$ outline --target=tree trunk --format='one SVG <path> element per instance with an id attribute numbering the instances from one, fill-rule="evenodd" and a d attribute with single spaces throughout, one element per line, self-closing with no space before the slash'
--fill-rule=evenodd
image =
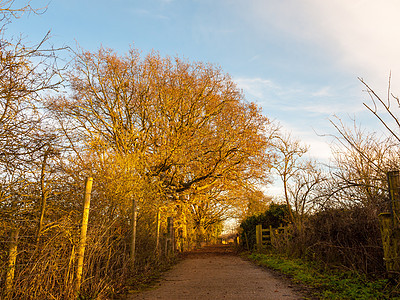
<path id="1" fill-rule="evenodd" d="M 174 221 L 173 217 L 168 217 L 167 220 L 167 231 L 168 229 L 165 246 L 165 255 L 172 255 L 175 251 L 175 238 L 174 225 Z"/>
<path id="2" fill-rule="evenodd" d="M 204 242 L 205 236 L 205 230 L 204 225 L 202 221 L 200 221 L 197 227 L 197 232 L 196 247 L 201 247 L 203 242 Z"/>
<path id="3" fill-rule="evenodd" d="M 156 244 L 155 251 L 158 255 L 160 252 L 160 236 L 161 218 L 161 213 L 160 208 L 157 209 L 156 224 Z"/>
<path id="4" fill-rule="evenodd" d="M 47 160 L 50 149 L 50 145 L 46 151 L 45 150 L 41 171 L 40 183 L 41 193 L 41 197 L 40 214 L 39 219 L 36 236 L 36 243 L 38 246 L 40 238 L 40 237 L 43 227 L 44 216 L 46 208 L 46 205 L 48 193 L 46 189 L 45 182 L 45 176 Z"/>
<path id="5" fill-rule="evenodd" d="M 183 214 L 182 217 L 182 250 L 181 248 L 182 252 L 183 252 L 189 249 L 189 244 L 187 232 L 187 224 L 186 211 L 183 211 L 182 214 Z"/>
<path id="6" fill-rule="evenodd" d="M 133 198 L 132 209 L 132 228 L 131 245 L 130 249 L 131 251 L 130 256 L 131 264 L 131 268 L 133 272 L 135 265 L 136 245 L 136 240 L 137 220 L 137 199 L 135 198 Z"/>
<path id="7" fill-rule="evenodd" d="M 296 224 L 291 205 L 290 204 L 289 198 L 287 190 L 287 180 L 285 176 L 283 182 L 284 186 L 284 190 L 285 200 L 288 208 L 289 214 L 290 219 L 293 224 L 296 225 Z"/>

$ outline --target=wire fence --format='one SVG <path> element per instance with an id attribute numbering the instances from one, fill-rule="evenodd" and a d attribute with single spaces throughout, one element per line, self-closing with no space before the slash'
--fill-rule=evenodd
<path id="1" fill-rule="evenodd" d="M 168 228 L 167 216 L 161 216 L 158 225 L 156 216 L 151 220 L 144 218 L 142 222 L 138 222 L 135 265 L 131 264 L 131 258 L 132 223 L 130 219 L 116 215 L 109 217 L 94 209 L 89 214 L 86 240 L 82 242 L 83 213 L 78 211 L 69 211 L 56 217 L 52 216 L 46 219 L 39 231 L 39 218 L 6 217 L 0 220 L 0 286 L 4 288 L 1 293 L 3 299 L 75 299 L 78 293 L 83 298 L 94 298 L 119 292 L 124 291 L 127 279 L 139 271 L 146 270 L 149 266 L 160 263 L 162 257 L 166 257 L 173 252 L 175 231 Z M 83 257 L 83 264 L 80 271 L 79 257 Z M 76 284 L 81 275 L 81 284 Z M 85 253 L 80 252 L 83 245 Z"/>

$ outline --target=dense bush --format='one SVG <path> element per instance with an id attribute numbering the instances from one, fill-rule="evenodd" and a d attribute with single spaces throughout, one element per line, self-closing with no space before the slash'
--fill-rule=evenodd
<path id="1" fill-rule="evenodd" d="M 315 260 L 331 266 L 343 267 L 367 274 L 383 274 L 385 270 L 381 237 L 378 217 L 379 211 L 372 208 L 356 206 L 348 209 L 338 208 L 325 209 L 309 216 L 305 221 L 301 229 L 292 231 L 289 241 L 277 241 L 274 246 L 278 252 L 287 254 L 291 256 Z M 248 217 L 241 224 L 241 248 L 248 250 L 254 249 L 256 242 L 256 225 L 261 224 L 265 228 L 271 226 L 276 228 L 281 224 L 288 224 L 288 210 L 286 205 L 280 205 L 272 204 L 266 212 Z"/>
<path id="2" fill-rule="evenodd" d="M 324 262 L 336 265 L 344 266 L 367 273 L 379 273 L 385 271 L 381 238 L 377 211 L 363 207 L 354 207 L 350 209 L 328 209 L 317 213 L 311 216 L 307 221 L 303 237 L 296 237 L 294 241 L 297 243 L 297 247 L 303 247 L 305 254 Z M 305 245 L 301 246 L 302 242 Z"/>

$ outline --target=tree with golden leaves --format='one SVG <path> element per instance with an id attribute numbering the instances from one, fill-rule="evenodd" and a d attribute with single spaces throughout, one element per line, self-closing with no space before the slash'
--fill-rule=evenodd
<path id="1" fill-rule="evenodd" d="M 225 190 L 241 182 L 253 183 L 267 181 L 271 158 L 269 137 L 274 127 L 255 104 L 246 102 L 242 94 L 230 77 L 215 66 L 201 63 L 191 63 L 178 58 L 162 57 L 157 53 L 152 53 L 142 58 L 137 50 L 132 49 L 126 54 L 121 56 L 111 50 L 103 48 L 96 52 L 82 52 L 76 56 L 74 68 L 68 76 L 72 92 L 66 96 L 52 99 L 52 107 L 57 113 L 60 120 L 64 120 L 63 125 L 72 129 L 69 139 L 86 151 L 101 154 L 103 162 L 113 162 L 121 172 L 118 178 L 124 178 L 120 182 L 125 193 L 138 198 L 140 186 L 146 183 L 162 189 L 167 199 L 178 201 L 179 195 L 190 190 L 198 192 L 217 186 L 223 186 Z"/>

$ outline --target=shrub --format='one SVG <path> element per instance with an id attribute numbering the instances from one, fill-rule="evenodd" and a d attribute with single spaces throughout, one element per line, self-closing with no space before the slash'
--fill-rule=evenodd
<path id="1" fill-rule="evenodd" d="M 300 240 L 305 241 L 305 253 L 312 257 L 327 263 L 344 266 L 367 273 L 379 273 L 385 271 L 381 238 L 379 227 L 379 220 L 375 211 L 364 207 L 354 207 L 350 209 L 328 209 L 317 213 L 309 217 L 306 224 L 305 236 Z M 301 237 L 296 237 L 294 241 L 299 240 Z"/>

